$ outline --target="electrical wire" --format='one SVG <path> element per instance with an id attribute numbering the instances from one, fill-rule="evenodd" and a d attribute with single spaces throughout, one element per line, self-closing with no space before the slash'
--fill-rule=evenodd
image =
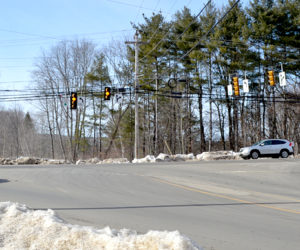
<path id="1" fill-rule="evenodd" d="M 121 33 L 133 31 L 133 29 L 127 29 L 108 31 L 99 32 L 87 33 L 81 33 L 56 36 L 44 36 L 40 37 L 40 35 L 34 34 L 25 33 L 17 31 L 13 31 L 2 29 L 0 29 L 0 30 L 8 32 L 19 33 L 26 35 L 39 37 L 35 39 L 33 38 L 26 39 L 4 40 L 0 40 L 1 46 L 2 47 L 26 46 L 37 45 L 42 45 L 53 42 L 48 40 L 54 40 L 58 41 L 67 40 L 69 36 L 70 37 L 74 37 L 78 38 L 79 37 L 96 36 L 100 35 L 103 37 L 91 39 L 89 40 L 96 41 L 105 39 L 109 39 L 109 37 L 104 37 L 102 36 L 117 33 Z"/>
<path id="2" fill-rule="evenodd" d="M 151 39 L 148 39 L 147 43 L 150 43 L 159 30 L 160 28 L 159 24 L 158 26 L 154 32 L 153 33 L 151 37 L 149 38 Z M 171 11 L 174 7 L 177 1 L 178 0 L 175 0 L 169 11 Z M 148 55 L 145 56 L 141 59 L 138 60 L 141 61 Z M 164 39 L 164 38 L 165 37 L 161 38 Z M 151 53 L 151 52 L 152 51 L 148 52 Z"/>
<path id="3" fill-rule="evenodd" d="M 171 26 L 160 41 L 142 58 L 138 61 L 142 61 L 154 51 L 158 46 L 168 35 L 171 31 L 175 24 L 174 22 Z M 208 0 L 208 1 L 205 6 L 201 9 L 197 16 L 197 17 L 201 15 L 201 14 L 211 1 L 212 0 Z M 188 29 L 190 26 L 191 25 L 195 22 L 196 18 L 195 17 L 191 23 L 190 21 L 190 23 L 184 31 L 180 35 L 184 34 Z M 179 35 L 178 39 L 180 37 Z M 151 39 L 150 40 L 151 42 Z"/>
<path id="4" fill-rule="evenodd" d="M 56 37 L 43 35 L 30 33 L 23 32 L 12 30 L 0 28 L 0 31 L 11 33 L 19 34 L 23 35 L 36 37 L 49 39 L 56 40 L 58 39 Z"/>
<path id="5" fill-rule="evenodd" d="M 223 21 L 223 20 L 232 10 L 240 1 L 241 0 L 237 0 L 225 14 L 218 20 L 204 36 L 203 38 L 205 38 L 214 30 L 217 25 Z M 201 42 L 200 41 L 194 45 L 191 49 L 179 58 L 179 60 L 181 60 L 190 54 L 192 50 L 193 51 L 198 45 L 200 45 Z"/>
<path id="6" fill-rule="evenodd" d="M 243 100 L 260 102 L 267 103 L 300 103 L 300 96 L 291 97 L 281 96 L 269 96 L 269 97 L 262 95 L 249 94 L 240 96 L 226 97 L 226 95 L 204 93 L 201 95 L 203 99 L 207 99 L 211 98 L 215 101 L 238 101 Z M 50 93 L 43 92 L 18 95 L 0 95 L 0 102 L 23 101 L 35 101 L 40 100 L 57 98 L 61 100 L 64 99 L 68 99 L 71 93 L 64 91 L 59 92 L 48 92 Z M 169 98 L 186 99 L 198 99 L 200 95 L 196 91 L 189 93 L 167 90 L 159 90 L 161 91 L 139 89 L 136 93 L 143 95 L 150 95 Z M 96 97 L 100 98 L 104 95 L 104 91 L 91 91 L 87 90 L 85 91 L 78 91 L 78 96 L 92 97 Z M 125 91 L 120 92 L 119 94 L 124 96 L 129 95 L 134 95 L 135 92 L 133 88 L 121 88 Z M 113 95 L 117 93 L 115 89 Z"/>
<path id="7" fill-rule="evenodd" d="M 136 5 L 129 3 L 121 1 L 113 0 L 105 0 L 109 2 L 110 2 L 124 5 L 137 8 L 144 9 L 146 10 L 155 11 L 155 9 L 144 7 L 142 7 L 138 5 Z"/>
<path id="8" fill-rule="evenodd" d="M 145 0 L 141 0 L 141 3 L 139 7 L 138 11 L 134 20 L 134 24 L 135 23 L 143 6 Z"/>

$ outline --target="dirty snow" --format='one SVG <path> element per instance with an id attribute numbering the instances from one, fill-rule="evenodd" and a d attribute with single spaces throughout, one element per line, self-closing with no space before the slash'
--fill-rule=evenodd
<path id="1" fill-rule="evenodd" d="M 156 162 L 160 162 L 167 161 L 165 162 L 172 161 L 179 161 L 194 160 L 195 158 L 193 154 L 192 153 L 187 155 L 183 154 L 170 155 L 162 153 L 161 153 L 156 157 L 152 155 L 147 155 L 146 157 L 138 159 L 135 159 L 131 162 L 134 163 L 147 163 Z"/>
<path id="2" fill-rule="evenodd" d="M 196 159 L 202 161 L 202 160 L 206 161 L 219 160 L 238 160 L 242 159 L 240 156 L 240 154 L 232 151 L 214 151 L 212 152 L 204 152 L 196 156 Z"/>
<path id="3" fill-rule="evenodd" d="M 156 157 L 152 155 L 147 155 L 146 157 L 138 159 L 134 159 L 131 163 L 144 163 L 159 162 L 180 161 L 202 161 L 223 160 L 239 160 L 241 159 L 238 153 L 231 151 L 215 151 L 213 152 L 204 152 L 195 156 L 194 155 L 193 153 L 187 154 L 182 154 L 170 155 L 161 153 Z"/>
<path id="4" fill-rule="evenodd" d="M 155 157 L 154 155 L 148 155 L 143 158 L 135 159 L 131 163 L 149 163 L 159 162 L 182 161 L 200 161 L 223 160 L 239 160 L 241 159 L 238 153 L 231 151 L 216 151 L 214 152 L 204 152 L 195 156 L 193 153 L 187 154 L 180 154 L 170 155 L 162 153 Z M 31 157 L 19 157 L 18 159 L 0 158 L 0 165 L 28 165 L 37 164 L 44 165 L 71 164 L 70 161 L 50 159 L 46 159 Z M 93 158 L 89 159 L 84 159 L 86 160 L 81 159 L 77 160 L 76 165 L 101 164 L 119 164 L 130 163 L 130 161 L 126 158 L 112 158 L 101 160 L 98 158 Z"/>
<path id="5" fill-rule="evenodd" d="M 128 249 L 164 249 L 183 250 L 202 249 L 189 239 L 181 234 L 177 231 L 170 232 L 166 231 L 150 231 L 145 234 L 137 234 L 137 232 L 127 229 L 115 230 L 108 227 L 101 229 L 68 224 L 57 216 L 53 210 L 32 210 L 25 206 L 17 203 L 7 202 L 0 202 L 0 248 L 8 250 L 23 249 L 37 250 L 44 249 L 66 250 L 70 249 L 107 249 L 111 250 Z"/>

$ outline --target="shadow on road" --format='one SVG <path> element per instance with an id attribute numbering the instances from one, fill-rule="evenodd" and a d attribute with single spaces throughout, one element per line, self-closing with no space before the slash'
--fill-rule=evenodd
<path id="1" fill-rule="evenodd" d="M 52 208 L 50 209 L 60 211 L 69 210 L 112 210 L 133 209 L 137 209 L 158 208 L 170 208 L 191 207 L 199 207 L 220 206 L 243 206 L 264 205 L 281 205 L 296 204 L 300 204 L 300 202 L 254 202 L 252 203 L 221 203 L 201 204 L 173 204 L 167 205 L 169 204 L 163 205 L 150 205 L 130 206 L 120 206 L 100 207 L 92 207 L 64 208 Z M 50 208 L 34 208 L 34 210 L 47 210 Z"/>
<path id="2" fill-rule="evenodd" d="M 0 179 L 0 185 L 2 183 L 6 183 L 10 181 L 6 179 Z"/>

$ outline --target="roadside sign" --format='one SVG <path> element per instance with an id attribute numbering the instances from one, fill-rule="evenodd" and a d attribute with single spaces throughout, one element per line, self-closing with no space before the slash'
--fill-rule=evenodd
<path id="1" fill-rule="evenodd" d="M 228 94 L 230 96 L 234 95 L 233 94 L 233 89 L 231 84 L 227 86 Z"/>
<path id="2" fill-rule="evenodd" d="M 249 86 L 248 79 L 244 79 L 243 82 L 243 91 L 244 93 L 248 93 L 249 91 Z"/>
<path id="3" fill-rule="evenodd" d="M 279 74 L 279 78 L 280 86 L 286 86 L 286 77 L 285 72 L 280 72 Z"/>

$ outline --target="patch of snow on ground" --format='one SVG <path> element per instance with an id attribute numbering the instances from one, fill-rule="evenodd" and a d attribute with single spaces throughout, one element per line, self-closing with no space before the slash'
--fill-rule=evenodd
<path id="1" fill-rule="evenodd" d="M 155 156 L 151 155 L 147 155 L 146 157 L 140 159 L 136 159 L 136 158 L 131 162 L 133 163 L 141 163 L 154 162 L 156 161 Z"/>
<path id="2" fill-rule="evenodd" d="M 241 159 L 238 153 L 231 151 L 214 151 L 210 152 L 204 152 L 200 154 L 199 153 L 196 157 L 197 160 L 211 161 L 212 160 L 236 160 Z"/>
<path id="3" fill-rule="evenodd" d="M 180 158 L 184 160 L 194 160 L 195 158 L 194 154 L 192 153 L 188 154 L 177 154 L 176 153 L 175 158 Z"/>
<path id="4" fill-rule="evenodd" d="M 170 155 L 162 153 L 161 153 L 156 157 L 152 155 L 147 155 L 146 157 L 138 159 L 135 159 L 131 162 L 134 163 L 139 163 L 164 162 L 175 161 L 179 161 L 194 160 L 195 158 L 193 154 L 182 154 Z"/>
<path id="5" fill-rule="evenodd" d="M 183 250 L 202 249 L 189 239 L 181 234 L 177 231 L 172 232 L 150 231 L 145 234 L 138 234 L 134 231 L 126 229 L 119 230 L 114 230 L 107 227 L 103 229 L 98 229 L 91 227 L 86 227 L 68 224 L 56 216 L 55 212 L 51 210 L 44 211 L 40 210 L 31 210 L 24 205 L 10 202 L 0 202 L 0 248 L 8 250 L 23 249 L 54 249 L 58 250 L 79 249 L 105 249 L 109 250 L 130 249 L 164 249 Z"/>

